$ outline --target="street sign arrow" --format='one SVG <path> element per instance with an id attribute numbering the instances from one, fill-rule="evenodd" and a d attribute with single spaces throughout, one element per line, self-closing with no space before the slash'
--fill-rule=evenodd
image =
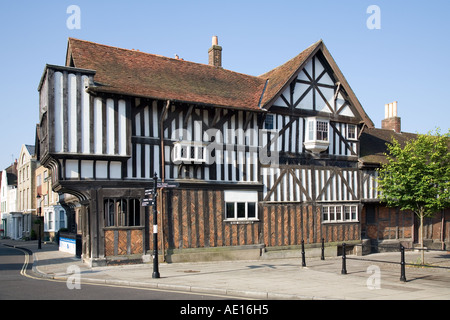
<path id="1" fill-rule="evenodd" d="M 153 205 L 154 203 L 153 199 L 143 199 L 141 205 L 144 207 Z"/>

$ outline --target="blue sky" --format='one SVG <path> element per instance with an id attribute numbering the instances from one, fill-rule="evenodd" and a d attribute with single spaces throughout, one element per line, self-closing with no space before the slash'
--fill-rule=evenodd
<path id="1" fill-rule="evenodd" d="M 1 144 L 0 169 L 6 168 L 18 156 L 22 144 L 35 144 L 35 127 L 38 122 L 38 85 L 46 63 L 64 65 L 68 36 L 110 45 L 173 57 L 177 54 L 186 60 L 207 64 L 207 51 L 211 44 L 211 37 L 216 34 L 223 49 L 223 67 L 234 71 L 258 76 L 287 61 L 318 40 L 323 40 L 364 108 L 377 127 L 380 127 L 386 103 L 397 101 L 403 131 L 425 133 L 438 127 L 445 131 L 449 129 L 450 105 L 448 98 L 450 67 L 448 63 L 450 48 L 450 0 L 413 1 L 349 0 L 296 1 L 280 0 L 274 1 L 258 0 L 198 1 L 141 1 L 111 1 L 51 0 L 44 1 L 2 0 L 0 6 L 0 98 L 0 140 Z M 370 30 L 365 23 L 371 15 L 366 12 L 370 4 L 380 7 L 381 29 Z M 66 22 L 70 15 L 66 9 L 71 5 L 77 5 L 81 11 L 81 29 L 68 29 Z"/>

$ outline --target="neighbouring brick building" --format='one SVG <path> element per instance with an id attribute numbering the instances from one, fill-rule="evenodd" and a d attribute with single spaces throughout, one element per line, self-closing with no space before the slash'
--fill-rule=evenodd
<path id="1" fill-rule="evenodd" d="M 372 196 L 364 203 L 362 225 L 363 237 L 370 239 L 375 248 L 385 246 L 394 246 L 399 242 L 409 247 L 418 242 L 419 234 L 419 222 L 417 216 L 412 212 L 403 212 L 396 208 L 389 208 L 379 203 L 376 182 L 377 173 L 376 169 L 386 162 L 385 154 L 387 150 L 386 144 L 394 138 L 402 144 L 411 139 L 415 138 L 416 134 L 401 132 L 401 121 L 397 114 L 397 102 L 386 105 L 385 118 L 382 122 L 382 129 L 366 128 L 361 135 L 360 167 L 363 173 L 363 184 L 366 184 L 365 190 L 372 192 Z M 442 249 L 448 248 L 450 241 L 450 209 L 440 211 L 433 217 L 424 219 L 424 243 L 427 248 Z"/>

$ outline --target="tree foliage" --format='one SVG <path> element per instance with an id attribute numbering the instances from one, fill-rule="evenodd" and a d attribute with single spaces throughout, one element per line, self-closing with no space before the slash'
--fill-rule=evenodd
<path id="1" fill-rule="evenodd" d="M 450 154 L 449 150 L 450 132 L 441 135 L 439 130 L 433 133 L 420 134 L 414 139 L 409 140 L 403 147 L 398 140 L 393 138 L 392 143 L 387 145 L 387 161 L 379 170 L 379 178 L 378 183 L 381 201 L 385 203 L 390 207 L 398 207 L 402 210 L 411 210 L 417 214 L 421 222 L 421 242 L 423 246 L 423 218 L 432 216 L 439 211 L 450 207 Z"/>
<path id="2" fill-rule="evenodd" d="M 398 141 L 394 138 L 391 144 L 388 144 L 387 163 L 383 165 L 380 170 L 379 188 L 381 192 L 381 201 L 386 202 L 389 207 L 398 207 L 403 210 L 410 210 L 416 213 L 423 212 L 424 216 L 431 216 L 435 213 L 445 208 L 450 207 L 450 155 L 448 146 L 450 135 L 450 131 L 442 136 L 438 129 L 435 134 L 418 135 L 416 139 L 409 140 L 403 148 Z"/>

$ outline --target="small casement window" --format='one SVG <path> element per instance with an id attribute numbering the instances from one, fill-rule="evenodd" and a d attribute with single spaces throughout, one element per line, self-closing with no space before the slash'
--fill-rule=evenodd
<path id="1" fill-rule="evenodd" d="M 64 210 L 60 210 L 59 215 L 59 222 L 60 228 L 65 228 L 66 226 L 65 219 L 66 221 L 66 215 Z"/>
<path id="2" fill-rule="evenodd" d="M 347 204 L 343 205 L 326 205 L 322 207 L 322 219 L 323 223 L 327 223 L 350 222 L 358 222 L 358 205 L 354 204 Z"/>
<path id="3" fill-rule="evenodd" d="M 256 220 L 258 219 L 257 206 L 257 191 L 236 191 L 225 191 L 225 221 L 237 221 Z"/>
<path id="4" fill-rule="evenodd" d="M 328 141 L 328 122 L 318 120 L 316 123 L 316 140 L 321 141 Z"/>
<path id="5" fill-rule="evenodd" d="M 357 206 L 355 205 L 345 205 L 344 208 L 344 220 L 347 221 L 357 221 Z"/>
<path id="6" fill-rule="evenodd" d="M 314 139 L 315 133 L 315 124 L 314 120 L 309 120 L 308 123 L 308 130 L 309 134 L 308 136 L 308 140 L 313 141 L 311 140 L 316 140 Z"/>
<path id="7" fill-rule="evenodd" d="M 140 210 L 141 208 L 139 199 L 129 198 L 109 198 L 104 200 L 104 214 L 105 226 L 108 227 L 133 226 L 141 226 Z"/>
<path id="8" fill-rule="evenodd" d="M 348 124 L 347 127 L 347 139 L 352 140 L 356 140 L 357 138 L 357 129 L 356 125 L 350 124 Z"/>
<path id="9" fill-rule="evenodd" d="M 267 114 L 264 121 L 264 129 L 269 130 L 273 130 L 274 128 L 274 115 L 272 114 Z"/>

